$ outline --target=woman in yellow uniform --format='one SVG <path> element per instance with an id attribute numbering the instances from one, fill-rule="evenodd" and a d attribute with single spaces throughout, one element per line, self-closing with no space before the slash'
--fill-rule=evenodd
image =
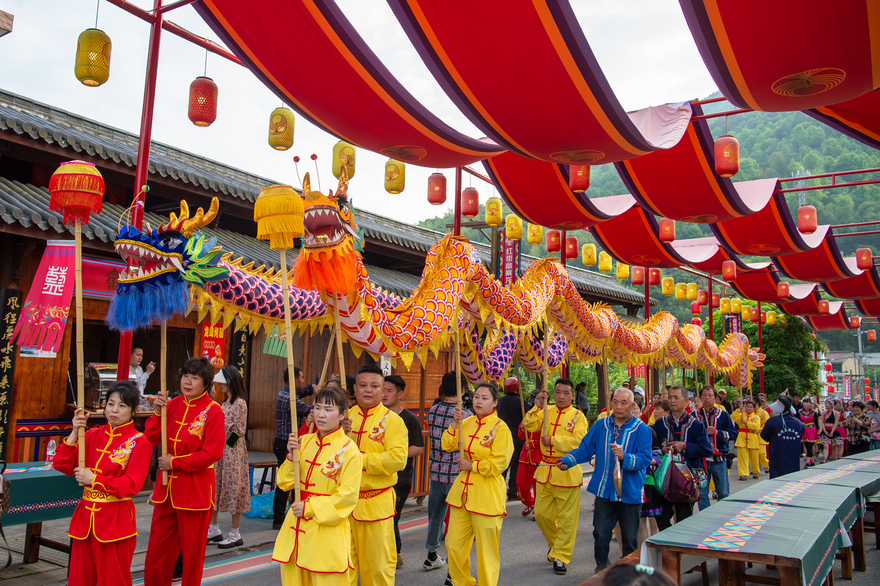
<path id="1" fill-rule="evenodd" d="M 288 440 L 288 457 L 279 469 L 277 484 L 283 490 L 291 490 L 295 487 L 293 453 L 299 446 L 300 480 L 300 500 L 291 505 L 275 543 L 272 559 L 281 563 L 281 577 L 283 586 L 349 586 L 350 546 L 351 538 L 349 518 L 357 503 L 363 465 L 363 458 L 355 442 L 345 435 L 341 425 L 348 408 L 348 395 L 337 387 L 325 387 L 316 394 L 313 412 L 317 433 L 297 437 L 296 433 L 291 433 Z"/>
<path id="2" fill-rule="evenodd" d="M 510 430 L 495 412 L 498 399 L 498 388 L 490 383 L 481 383 L 475 390 L 473 400 L 474 416 L 464 418 L 460 406 L 456 409 L 452 425 L 444 432 L 441 442 L 444 451 L 453 452 L 460 449 L 460 437 L 463 438 L 463 449 L 459 462 L 460 471 L 447 497 L 447 502 L 451 508 L 446 544 L 449 561 L 449 575 L 455 586 L 492 586 L 497 585 L 500 571 L 500 530 L 505 513 L 506 487 L 503 475 L 513 455 L 513 445 Z M 470 552 L 476 539 L 478 576 L 476 581 L 470 574 Z"/>
<path id="3" fill-rule="evenodd" d="M 757 478 L 760 470 L 758 452 L 759 447 L 757 438 L 762 425 L 761 416 L 755 412 L 755 403 L 750 399 L 744 399 L 743 404 L 743 409 L 734 412 L 733 420 L 739 426 L 736 443 L 739 474 L 739 480 L 743 481 L 748 479 L 750 464 L 753 478 Z"/>

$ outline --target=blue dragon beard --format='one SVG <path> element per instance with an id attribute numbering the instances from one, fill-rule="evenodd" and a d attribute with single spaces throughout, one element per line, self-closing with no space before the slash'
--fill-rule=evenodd
<path id="1" fill-rule="evenodd" d="M 106 322 L 112 331 L 131 331 L 149 327 L 153 324 L 160 323 L 175 314 L 182 315 L 187 313 L 189 298 L 188 283 L 181 278 L 179 273 L 161 275 L 158 279 L 148 283 L 134 284 L 121 284 L 111 302 Z"/>

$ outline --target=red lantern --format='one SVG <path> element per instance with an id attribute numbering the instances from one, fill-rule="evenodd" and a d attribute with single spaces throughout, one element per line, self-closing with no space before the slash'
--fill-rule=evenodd
<path id="1" fill-rule="evenodd" d="M 780 281 L 777 285 L 777 297 L 780 299 L 788 299 L 790 294 L 790 286 L 789 282 L 785 281 Z"/>
<path id="2" fill-rule="evenodd" d="M 472 187 L 466 187 L 461 194 L 461 207 L 462 215 L 471 218 L 476 217 L 479 212 L 479 195 L 477 190 Z"/>
<path id="3" fill-rule="evenodd" d="M 727 260 L 722 263 L 722 277 L 725 281 L 730 282 L 735 280 L 737 273 L 737 269 L 735 261 L 731 260 Z"/>
<path id="4" fill-rule="evenodd" d="M 218 87 L 211 78 L 200 76 L 193 81 L 190 87 L 188 114 L 189 119 L 197 126 L 205 127 L 210 125 L 216 120 L 218 95 Z"/>
<path id="5" fill-rule="evenodd" d="M 672 243 L 675 239 L 675 221 L 667 218 L 662 218 L 659 223 L 659 241 L 666 243 Z"/>
<path id="6" fill-rule="evenodd" d="M 697 317 L 696 317 L 692 319 L 691 323 L 696 326 L 700 327 L 702 326 L 702 322 L 701 318 Z"/>
<path id="7" fill-rule="evenodd" d="M 750 310 L 750 314 L 749 318 L 752 323 L 758 323 L 760 319 L 760 311 L 756 308 L 758 307 L 751 307 Z"/>
<path id="8" fill-rule="evenodd" d="M 858 316 L 851 316 L 850 319 L 850 325 L 851 329 L 858 329 L 860 326 L 860 322 L 861 318 Z"/>
<path id="9" fill-rule="evenodd" d="M 833 369 L 833 367 L 831 363 L 826 363 L 825 365 L 825 369 L 827 372 L 831 372 Z"/>
<path id="10" fill-rule="evenodd" d="M 827 388 L 827 390 L 828 394 L 832 394 L 835 392 L 835 388 L 833 385 L 829 385 Z"/>
<path id="11" fill-rule="evenodd" d="M 834 375 L 832 374 L 828 374 L 826 377 L 827 382 L 830 384 L 834 382 Z"/>
<path id="12" fill-rule="evenodd" d="M 711 307 L 712 309 L 716 309 L 720 308 L 721 300 L 721 296 L 717 293 L 713 293 L 711 297 Z"/>
<path id="13" fill-rule="evenodd" d="M 546 241 L 547 253 L 555 253 L 560 252 L 561 248 L 561 236 L 560 231 L 556 230 L 548 230 L 547 235 Z"/>
<path id="14" fill-rule="evenodd" d="M 570 189 L 574 192 L 584 192 L 590 187 L 590 165 L 569 165 L 569 183 Z"/>
<path id="15" fill-rule="evenodd" d="M 577 237 L 573 236 L 567 236 L 565 244 L 565 255 L 566 259 L 574 259 L 578 257 L 579 253 L 579 243 Z"/>
<path id="16" fill-rule="evenodd" d="M 870 270 L 873 266 L 873 254 L 870 248 L 858 248 L 856 254 L 857 268 L 864 270 Z"/>
<path id="17" fill-rule="evenodd" d="M 708 291 L 703 289 L 699 289 L 697 293 L 697 302 L 702 306 L 708 305 L 709 299 Z"/>
<path id="18" fill-rule="evenodd" d="M 816 231 L 818 226 L 817 221 L 817 216 L 816 207 L 809 205 L 801 205 L 797 210 L 797 222 L 798 230 L 803 234 L 809 235 Z"/>
<path id="19" fill-rule="evenodd" d="M 865 379 L 864 377 L 864 384 L 866 385 L 866 389 L 870 383 L 870 379 L 866 377 Z"/>
<path id="20" fill-rule="evenodd" d="M 870 386 L 866 384 L 864 387 L 864 392 L 866 395 L 870 394 L 870 390 L 871 390 Z M 865 380 L 868 381 L 868 379 Z"/>
<path id="21" fill-rule="evenodd" d="M 661 284 L 661 274 L 660 269 L 656 268 L 649 268 L 648 271 L 648 278 L 649 286 L 657 286 Z"/>
<path id="22" fill-rule="evenodd" d="M 693 315 L 699 315 L 701 312 L 701 306 L 698 301 L 695 301 L 691 303 L 691 310 Z"/>
<path id="23" fill-rule="evenodd" d="M 640 266 L 633 266 L 631 273 L 631 281 L 633 285 L 643 285 L 645 281 L 645 268 Z"/>
<path id="24" fill-rule="evenodd" d="M 739 143 L 734 137 L 727 135 L 721 137 L 715 141 L 714 150 L 715 167 L 716 173 L 722 177 L 731 177 L 737 174 L 739 170 Z"/>
<path id="25" fill-rule="evenodd" d="M 876 331 L 873 329 L 869 329 L 871 330 L 867 330 L 867 338 L 868 342 L 875 342 L 876 340 Z"/>
<path id="26" fill-rule="evenodd" d="M 830 305 L 829 301 L 823 299 L 818 301 L 818 310 L 820 314 L 830 314 Z"/>
<path id="27" fill-rule="evenodd" d="M 428 202 L 433 205 L 442 205 L 446 200 L 446 177 L 437 171 L 429 176 L 428 183 Z"/>
<path id="28" fill-rule="evenodd" d="M 760 311 L 760 323 L 762 324 L 766 324 L 767 320 L 767 315 L 766 311 Z"/>

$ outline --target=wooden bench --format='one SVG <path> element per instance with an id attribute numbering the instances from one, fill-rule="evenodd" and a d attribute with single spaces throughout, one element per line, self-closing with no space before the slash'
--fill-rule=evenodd
<path id="1" fill-rule="evenodd" d="M 255 469 L 255 477 L 256 471 L 262 469 L 262 476 L 260 481 L 256 485 L 256 490 L 257 494 L 262 494 L 264 487 L 268 486 L 270 490 L 274 490 L 277 479 L 277 474 L 278 462 L 275 453 L 247 451 L 248 461 L 248 466 Z"/>

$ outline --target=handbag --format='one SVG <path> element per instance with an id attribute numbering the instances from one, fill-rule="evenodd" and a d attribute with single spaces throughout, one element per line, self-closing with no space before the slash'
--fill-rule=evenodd
<path id="1" fill-rule="evenodd" d="M 672 454 L 669 451 L 662 456 L 659 466 L 655 472 L 653 473 L 654 485 L 657 490 L 661 492 L 664 483 L 665 477 L 668 471 L 672 461 Z"/>
<path id="2" fill-rule="evenodd" d="M 671 464 L 665 476 L 661 491 L 664 498 L 673 503 L 696 503 L 700 497 L 699 480 L 684 461 L 679 455 L 674 455 L 671 460 Z"/>

